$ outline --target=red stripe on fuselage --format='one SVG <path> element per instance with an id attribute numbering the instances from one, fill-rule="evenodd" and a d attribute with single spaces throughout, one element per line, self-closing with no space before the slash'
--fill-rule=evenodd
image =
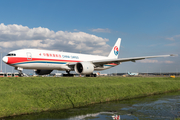
<path id="1" fill-rule="evenodd" d="M 23 62 L 36 61 L 48 61 L 63 62 L 80 62 L 82 61 L 73 60 L 69 60 L 57 59 L 53 59 L 39 58 L 32 58 L 32 60 L 28 60 L 27 57 L 8 57 L 8 61 L 7 64 L 14 64 Z M 119 65 L 114 63 L 109 63 L 109 65 L 115 65 L 113 66 Z"/>
<path id="2" fill-rule="evenodd" d="M 32 58 L 32 60 L 28 60 L 27 57 L 8 57 L 8 61 L 7 64 L 15 64 L 21 62 L 35 61 L 50 61 L 63 62 L 79 62 L 81 61 L 73 60 L 69 60 L 57 59 L 53 59 L 39 58 Z"/>

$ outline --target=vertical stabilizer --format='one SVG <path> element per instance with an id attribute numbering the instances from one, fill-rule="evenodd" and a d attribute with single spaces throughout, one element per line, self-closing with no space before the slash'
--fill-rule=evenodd
<path id="1" fill-rule="evenodd" d="M 121 37 L 120 39 L 119 37 L 112 49 L 108 57 L 110 58 L 114 58 L 112 59 L 116 58 L 117 60 L 119 53 L 121 41 Z"/>

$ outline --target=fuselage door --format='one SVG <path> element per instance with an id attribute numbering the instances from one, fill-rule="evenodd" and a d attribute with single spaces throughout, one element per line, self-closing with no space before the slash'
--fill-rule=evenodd
<path id="1" fill-rule="evenodd" d="M 32 60 L 32 54 L 29 52 L 25 53 L 27 54 L 27 60 Z"/>

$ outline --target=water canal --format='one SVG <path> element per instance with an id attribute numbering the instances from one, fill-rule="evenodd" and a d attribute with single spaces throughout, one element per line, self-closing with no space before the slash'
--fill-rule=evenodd
<path id="1" fill-rule="evenodd" d="M 158 95 L 151 96 L 140 98 L 128 100 L 118 101 L 108 102 L 106 103 L 96 104 L 84 107 L 71 109 L 67 110 L 56 111 L 50 112 L 46 112 L 35 114 L 18 116 L 14 117 L 5 118 L 2 120 L 113 120 L 112 116 L 115 115 L 120 115 L 121 120 L 150 120 L 175 120 L 173 119 L 179 116 L 180 118 L 180 90 L 179 92 L 169 93 Z"/>

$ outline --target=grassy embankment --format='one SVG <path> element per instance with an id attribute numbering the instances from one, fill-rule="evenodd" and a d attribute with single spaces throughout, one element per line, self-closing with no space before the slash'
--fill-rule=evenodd
<path id="1" fill-rule="evenodd" d="M 116 100 L 128 99 L 138 97 L 156 94 L 167 92 L 180 90 L 180 78 L 152 78 L 130 77 L 126 78 L 118 77 L 112 77 L 82 78 L 54 78 L 33 77 L 29 78 L 0 78 L 0 117 L 11 116 L 15 115 L 26 114 L 50 110 L 58 110 L 71 108 L 75 107 L 84 106 L 90 104 Z"/>

